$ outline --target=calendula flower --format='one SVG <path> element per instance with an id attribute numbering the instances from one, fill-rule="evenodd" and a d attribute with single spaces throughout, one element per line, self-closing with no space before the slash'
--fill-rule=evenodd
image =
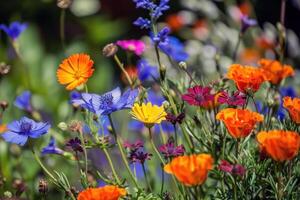
<path id="1" fill-rule="evenodd" d="M 298 153 L 300 146 L 300 137 L 298 133 L 290 131 L 276 130 L 266 132 L 266 131 L 259 132 L 257 136 L 257 140 L 259 144 L 261 151 L 265 153 L 271 157 L 273 159 L 280 162 L 293 159 Z"/>
<path id="2" fill-rule="evenodd" d="M 300 98 L 298 98 L 284 97 L 283 100 L 283 107 L 288 110 L 289 114 L 291 118 L 295 123 L 300 124 Z"/>
<path id="3" fill-rule="evenodd" d="M 80 192 L 77 198 L 79 200 L 117 200 L 121 197 L 126 195 L 127 193 L 125 189 L 117 187 L 118 186 L 109 185 L 105 185 L 107 186 L 96 188 L 89 188 L 84 190 Z"/>
<path id="4" fill-rule="evenodd" d="M 120 40 L 115 43 L 122 48 L 122 49 L 133 52 L 134 53 L 139 56 L 142 55 L 142 54 L 145 50 L 145 45 L 143 41 L 139 40 Z"/>
<path id="5" fill-rule="evenodd" d="M 90 58 L 90 56 L 86 54 L 80 53 L 82 54 L 74 54 L 69 57 L 62 62 L 59 66 L 57 73 L 58 82 L 63 85 L 66 85 L 66 89 L 68 90 L 72 90 L 78 86 L 79 86 L 87 82 L 89 77 L 91 77 L 94 71 L 93 65 L 94 63 Z"/>
<path id="6" fill-rule="evenodd" d="M 7 125 L 7 131 L 0 135 L 4 138 L 5 141 L 21 145 L 22 146 L 26 143 L 29 137 L 34 138 L 38 138 L 42 135 L 47 133 L 51 126 L 47 123 L 40 122 L 36 122 L 33 120 L 26 117 L 23 117 L 19 120 L 17 120 L 12 122 Z"/>
<path id="7" fill-rule="evenodd" d="M 216 119 L 223 121 L 230 135 L 235 138 L 243 138 L 249 135 L 257 123 L 263 121 L 263 115 L 260 114 L 246 109 L 241 109 L 227 108 L 222 110 L 216 115 Z"/>
<path id="8" fill-rule="evenodd" d="M 295 72 L 294 72 L 293 68 L 289 65 L 282 65 L 279 61 L 266 59 L 262 59 L 258 62 L 260 67 L 260 68 L 264 70 L 265 75 L 269 81 L 270 82 L 275 85 L 277 85 L 285 78 L 289 76 L 293 76 Z"/>
<path id="9" fill-rule="evenodd" d="M 261 69 L 256 67 L 248 66 L 243 66 L 238 64 L 235 64 L 231 65 L 227 74 L 227 78 L 228 78 L 234 81 L 238 89 L 243 92 L 246 93 L 250 91 L 252 92 L 256 92 L 259 88 L 260 86 L 266 79 L 264 75 L 264 71 Z"/>
<path id="10" fill-rule="evenodd" d="M 155 124 L 160 124 L 164 119 L 165 121 L 167 113 L 165 111 L 163 106 L 152 105 L 152 103 L 150 102 L 146 103 L 148 104 L 143 103 L 140 105 L 136 103 L 134 105 L 132 108 L 131 113 L 134 119 L 135 119 L 144 123 L 144 125 L 148 127 L 149 128 L 153 126 Z"/>
<path id="11" fill-rule="evenodd" d="M 164 166 L 164 171 L 167 173 L 172 174 L 183 184 L 187 186 L 194 186 L 203 184 L 207 178 L 207 173 L 208 175 L 209 170 L 211 170 L 213 166 L 213 159 L 211 155 L 207 154 L 195 154 L 191 155 L 185 156 L 180 156 L 175 158 L 169 163 Z"/>

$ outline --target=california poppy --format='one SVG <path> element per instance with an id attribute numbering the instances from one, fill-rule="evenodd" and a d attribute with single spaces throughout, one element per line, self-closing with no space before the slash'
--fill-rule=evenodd
<path id="1" fill-rule="evenodd" d="M 283 100 L 283 107 L 287 109 L 291 118 L 295 123 L 300 124 L 300 98 L 293 98 L 293 99 L 290 97 L 284 97 Z"/>
<path id="2" fill-rule="evenodd" d="M 257 136 L 257 140 L 260 146 L 261 151 L 265 153 L 270 156 L 270 157 L 276 161 L 280 161 L 280 162 L 293 159 L 298 153 L 300 146 L 300 137 L 298 133 L 290 131 L 276 130 L 266 132 L 266 131 L 259 132 Z"/>
<path id="3" fill-rule="evenodd" d="M 116 186 L 110 185 L 106 185 L 106 186 L 98 188 L 89 188 L 80 192 L 77 199 L 80 200 L 118 200 L 121 196 L 125 196 L 126 194 L 126 190 L 122 188 L 120 188 Z"/>

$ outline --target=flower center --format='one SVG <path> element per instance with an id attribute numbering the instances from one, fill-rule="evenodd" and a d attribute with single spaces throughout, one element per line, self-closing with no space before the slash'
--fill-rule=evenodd
<path id="1" fill-rule="evenodd" d="M 112 94 L 105 94 L 101 96 L 100 99 L 100 104 L 99 108 L 103 110 L 107 109 L 107 107 L 110 107 L 113 103 L 113 98 Z"/>
<path id="2" fill-rule="evenodd" d="M 204 96 L 200 94 L 196 94 L 195 99 L 195 100 L 199 102 L 203 102 L 204 100 Z"/>
<path id="3" fill-rule="evenodd" d="M 23 122 L 21 125 L 21 128 L 20 126 L 22 134 L 27 135 L 30 131 L 32 127 L 32 124 L 27 122 Z"/>

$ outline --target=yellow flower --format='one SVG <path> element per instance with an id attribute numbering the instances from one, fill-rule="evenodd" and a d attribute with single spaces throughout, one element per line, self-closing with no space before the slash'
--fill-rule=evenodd
<path id="1" fill-rule="evenodd" d="M 148 128 L 151 128 L 154 124 L 158 124 L 162 122 L 161 121 L 165 120 L 167 118 L 165 118 L 167 114 L 165 111 L 163 106 L 152 105 L 152 103 L 148 102 L 147 104 L 143 103 L 144 104 L 140 105 L 136 103 L 134 105 L 132 108 L 131 115 L 132 113 L 133 118 L 144 123 Z"/>

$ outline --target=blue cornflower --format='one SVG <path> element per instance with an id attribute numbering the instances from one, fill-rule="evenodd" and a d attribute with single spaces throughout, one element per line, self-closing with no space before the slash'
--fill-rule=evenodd
<path id="1" fill-rule="evenodd" d="M 293 98 L 297 96 L 295 89 L 292 87 L 284 87 L 280 89 L 280 95 L 283 97 L 288 96 Z"/>
<path id="2" fill-rule="evenodd" d="M 33 108 L 32 110 L 31 101 L 31 97 L 32 95 L 30 91 L 26 91 L 22 92 L 18 97 L 17 95 L 15 102 L 14 100 L 14 105 L 20 109 L 24 110 L 28 112 L 32 112 Z"/>
<path id="3" fill-rule="evenodd" d="M 156 6 L 151 13 L 151 16 L 154 21 L 156 21 L 159 17 L 163 15 L 163 11 L 165 11 L 169 9 L 171 7 L 168 5 L 169 1 L 170 0 L 161 0 L 159 4 L 159 5 Z"/>
<path id="4" fill-rule="evenodd" d="M 153 33 L 150 35 L 153 42 L 158 45 L 163 44 L 168 44 L 169 40 L 168 42 L 169 37 L 168 36 L 170 32 L 171 31 L 169 27 L 165 27 L 162 29 L 155 35 Z"/>
<path id="5" fill-rule="evenodd" d="M 17 120 L 12 122 L 7 125 L 7 131 L 1 135 L 4 139 L 5 141 L 21 145 L 22 146 L 26 143 L 29 137 L 33 138 L 37 138 L 44 134 L 46 134 L 50 128 L 50 123 L 36 122 L 35 121 L 26 117 L 23 117 L 19 120 Z"/>
<path id="6" fill-rule="evenodd" d="M 42 149 L 41 153 L 43 154 L 41 155 L 50 154 L 57 154 L 61 155 L 65 152 L 63 150 L 57 147 L 55 143 L 56 143 L 54 138 L 52 136 L 48 145 Z"/>
<path id="7" fill-rule="evenodd" d="M 182 61 L 186 61 L 188 59 L 188 55 L 185 51 L 184 49 L 184 45 L 175 37 L 173 37 L 169 36 L 167 40 L 169 41 L 166 43 L 161 43 L 159 44 L 159 48 L 167 55 L 169 56 L 174 60 L 178 62 Z"/>
<path id="8" fill-rule="evenodd" d="M 0 25 L 0 30 L 3 30 L 11 39 L 16 40 L 20 35 L 27 27 L 27 24 L 26 23 L 22 23 L 15 21 L 17 22 L 13 22 L 8 26 L 7 26 L 3 24 Z"/>
<path id="9" fill-rule="evenodd" d="M 143 8 L 148 10 L 152 10 L 157 6 L 150 0 L 134 0 L 132 1 L 136 4 L 136 8 Z"/>
<path id="10" fill-rule="evenodd" d="M 142 59 L 137 62 L 137 64 L 138 76 L 141 82 L 145 81 L 155 79 L 159 77 L 159 73 L 157 68 L 156 66 L 152 66 L 148 63 L 146 59 Z"/>
<path id="11" fill-rule="evenodd" d="M 138 90 L 137 89 L 133 90 L 128 90 L 122 95 L 121 96 L 121 91 L 119 87 L 115 89 L 102 95 L 83 93 L 81 95 L 81 99 L 75 99 L 71 102 L 82 107 L 98 115 L 98 116 L 103 115 L 107 115 L 111 114 L 111 113 L 119 110 L 131 108 L 138 94 Z"/>
<path id="12" fill-rule="evenodd" d="M 147 19 L 140 17 L 132 23 L 136 26 L 138 26 L 142 29 L 149 29 L 151 26 L 151 21 Z"/>

